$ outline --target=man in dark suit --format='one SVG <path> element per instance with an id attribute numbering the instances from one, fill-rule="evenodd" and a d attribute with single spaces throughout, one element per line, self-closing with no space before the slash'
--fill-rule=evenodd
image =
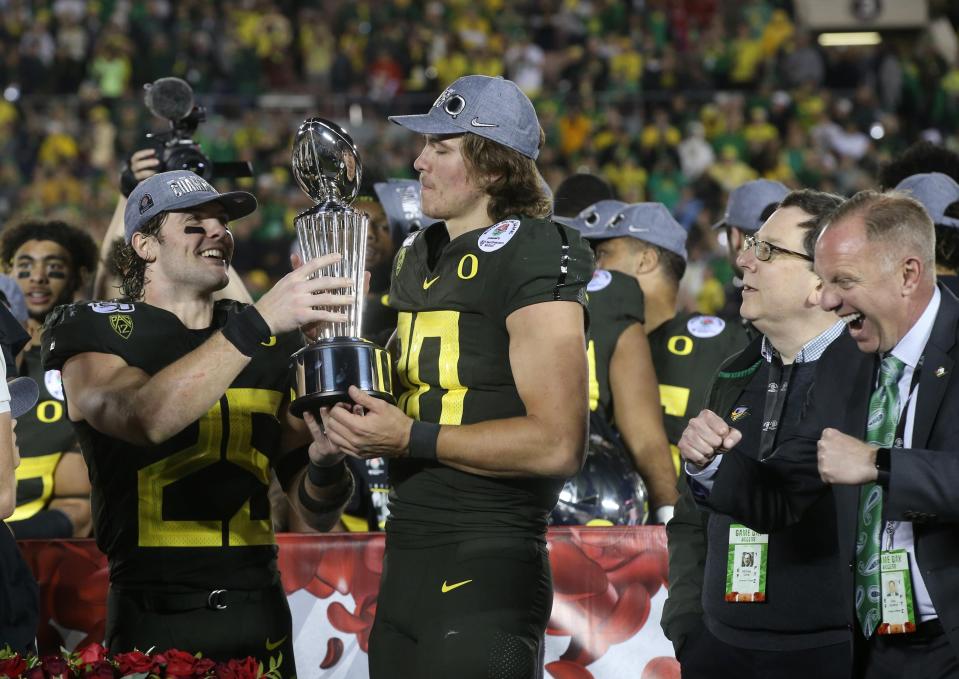
<path id="1" fill-rule="evenodd" d="M 959 300 L 935 280 L 935 236 L 932 221 L 920 204 L 902 194 L 861 192 L 840 206 L 817 241 L 814 266 L 823 281 L 822 306 L 844 320 L 859 351 L 837 352 L 819 362 L 805 426 L 759 463 L 733 451 L 725 456 L 706 504 L 713 509 L 735 516 L 756 530 L 766 531 L 794 524 L 821 495 L 832 490 L 836 507 L 840 556 L 845 578 L 843 587 L 850 626 L 857 631 L 857 676 L 873 679 L 892 677 L 938 678 L 959 677 L 959 447 L 959 379 L 953 376 L 958 353 Z M 915 600 L 913 632 L 886 634 L 890 629 L 910 630 L 910 625 L 892 626 L 883 616 L 880 578 L 886 574 L 885 558 L 881 570 L 879 550 L 908 554 L 907 571 Z M 814 595 L 826 600 L 836 594 L 824 591 Z"/>

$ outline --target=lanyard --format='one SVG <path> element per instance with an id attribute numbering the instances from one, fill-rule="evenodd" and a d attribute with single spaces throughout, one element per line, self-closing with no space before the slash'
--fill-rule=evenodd
<path id="1" fill-rule="evenodd" d="M 791 373 L 794 364 L 783 365 L 778 356 L 774 356 L 770 363 L 769 378 L 764 406 L 762 427 L 759 450 L 759 459 L 764 460 L 771 454 L 774 448 L 780 422 L 785 406 Z"/>
<path id="2" fill-rule="evenodd" d="M 904 437 L 910 403 L 917 390 L 925 355 L 921 356 L 913 373 L 906 401 L 902 409 L 898 420 L 892 447 L 899 448 L 904 448 Z M 892 549 L 895 533 L 899 525 L 900 521 L 886 521 L 884 532 L 888 540 L 886 549 Z"/>

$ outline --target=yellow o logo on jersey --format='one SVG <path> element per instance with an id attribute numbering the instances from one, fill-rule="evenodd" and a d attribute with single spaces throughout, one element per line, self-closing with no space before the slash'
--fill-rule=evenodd
<path id="1" fill-rule="evenodd" d="M 51 423 L 61 420 L 63 413 L 63 407 L 58 401 L 52 400 L 47 400 L 38 404 L 36 412 L 38 420 L 43 423 Z"/>
<path id="2" fill-rule="evenodd" d="M 687 336 L 683 335 L 673 336 L 668 340 L 667 347 L 670 352 L 680 356 L 684 356 L 690 354 L 693 348 L 693 340 Z"/>
<path id="3" fill-rule="evenodd" d="M 467 280 L 472 279 L 478 273 L 478 258 L 473 254 L 465 254 L 459 262 L 457 272 L 460 279 Z M 469 261 L 469 274 L 465 273 L 466 265 Z"/>
<path id="4" fill-rule="evenodd" d="M 266 341 L 264 342 L 260 342 L 261 346 L 267 347 L 271 347 L 275 345 L 276 345 L 277 341 L 276 336 L 270 336 L 270 338 Z"/>

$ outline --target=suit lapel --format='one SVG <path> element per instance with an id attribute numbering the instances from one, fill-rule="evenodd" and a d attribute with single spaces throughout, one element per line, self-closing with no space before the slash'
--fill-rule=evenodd
<path id="1" fill-rule="evenodd" d="M 942 299 L 932 332 L 924 350 L 913 429 L 911 447 L 916 448 L 925 448 L 947 388 L 953 376 L 954 360 L 949 353 L 956 344 L 956 327 L 959 320 L 959 301 L 947 290 L 941 289 Z"/>

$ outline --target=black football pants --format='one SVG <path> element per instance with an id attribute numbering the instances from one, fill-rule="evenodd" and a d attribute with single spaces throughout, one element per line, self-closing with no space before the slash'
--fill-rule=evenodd
<path id="1" fill-rule="evenodd" d="M 371 679 L 536 679 L 543 674 L 543 637 L 552 607 L 552 581 L 546 545 L 533 539 L 491 538 L 423 549 L 387 548 L 375 619 L 369 646 Z"/>
<path id="2" fill-rule="evenodd" d="M 293 649 L 292 617 L 282 585 L 277 584 L 265 589 L 248 591 L 238 590 L 222 591 L 214 595 L 208 592 L 196 592 L 173 594 L 139 590 L 131 591 L 110 587 L 104 645 L 113 653 L 129 652 L 135 648 L 144 652 L 151 648 L 158 652 L 174 648 L 194 654 L 202 651 L 203 657 L 218 661 L 255 657 L 263 663 L 264 671 L 269 670 L 271 658 L 278 659 L 282 652 L 281 677 L 296 677 Z"/>

